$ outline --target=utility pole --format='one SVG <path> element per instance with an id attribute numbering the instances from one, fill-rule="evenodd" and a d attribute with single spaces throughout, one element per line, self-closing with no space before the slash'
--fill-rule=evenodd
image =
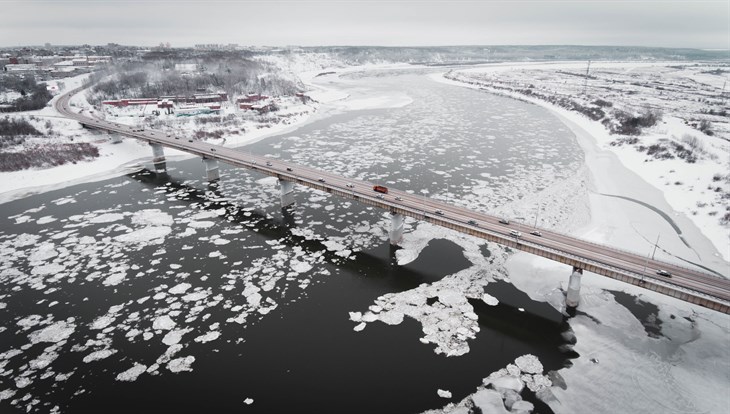
<path id="1" fill-rule="evenodd" d="M 587 88 L 587 84 L 589 73 L 591 61 L 589 59 L 587 66 L 584 83 L 583 95 L 585 96 L 586 94 Z"/>
<path id="2" fill-rule="evenodd" d="M 651 259 L 654 260 L 654 256 L 657 248 L 660 234 L 658 234 L 657 239 L 655 243 L 653 252 L 652 253 Z"/>

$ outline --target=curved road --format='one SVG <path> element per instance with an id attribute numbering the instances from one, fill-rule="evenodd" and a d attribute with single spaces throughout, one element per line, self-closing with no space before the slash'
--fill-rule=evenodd
<path id="1" fill-rule="evenodd" d="M 70 97 L 79 89 L 63 94 L 55 103 L 55 108 L 63 115 L 76 120 L 85 126 L 117 133 L 198 155 L 205 158 L 216 159 L 235 166 L 246 168 L 344 197 L 356 199 L 362 202 L 469 234 L 545 257 L 583 269 L 652 290 L 725 313 L 730 313 L 730 280 L 673 264 L 654 260 L 628 252 L 543 229 L 527 229 L 539 231 L 540 235 L 519 231 L 515 226 L 501 222 L 499 217 L 475 211 L 390 188 L 388 194 L 383 195 L 373 191 L 373 183 L 349 179 L 332 173 L 247 152 L 215 145 L 189 138 L 184 138 L 160 131 L 145 129 L 87 117 L 73 111 L 69 104 Z M 659 275 L 667 271 L 671 276 Z"/>

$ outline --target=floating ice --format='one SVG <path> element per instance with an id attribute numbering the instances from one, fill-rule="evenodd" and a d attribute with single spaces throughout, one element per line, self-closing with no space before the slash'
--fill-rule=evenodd
<path id="1" fill-rule="evenodd" d="M 195 356 L 186 356 L 188 357 L 179 358 L 172 360 L 167 364 L 167 368 L 172 372 L 192 371 L 191 365 L 195 360 Z"/>
<path id="2" fill-rule="evenodd" d="M 175 327 L 176 323 L 167 315 L 162 316 L 158 317 L 153 321 L 153 329 L 160 330 L 170 330 Z"/>
<path id="3" fill-rule="evenodd" d="M 446 390 L 438 389 L 437 392 L 438 396 L 442 398 L 448 398 L 446 399 L 452 398 L 452 394 L 450 391 Z"/>
<path id="4" fill-rule="evenodd" d="M 211 227 L 215 225 L 216 224 L 212 221 L 192 221 L 188 223 L 188 226 L 194 229 L 203 229 Z"/>
<path id="5" fill-rule="evenodd" d="M 190 331 L 189 329 L 176 329 L 178 330 L 173 330 L 169 332 L 163 337 L 162 342 L 168 346 L 173 345 L 179 343 L 183 335 Z"/>
<path id="6" fill-rule="evenodd" d="M 195 342 L 206 343 L 215 340 L 220 336 L 220 332 L 218 331 L 212 331 L 200 336 L 199 336 L 194 339 Z"/>
<path id="7" fill-rule="evenodd" d="M 244 401 L 245 404 L 250 405 L 255 401 L 251 398 L 246 398 Z"/>
<path id="8" fill-rule="evenodd" d="M 71 322 L 59 321 L 40 330 L 35 331 L 29 334 L 30 341 L 34 344 L 41 342 L 48 342 L 55 343 L 66 339 L 74 332 L 76 325 Z"/>
<path id="9" fill-rule="evenodd" d="M 120 242 L 129 243 L 141 243 L 150 242 L 161 243 L 165 236 L 167 236 L 171 231 L 171 227 L 154 226 L 150 227 L 146 227 L 141 229 L 117 236 L 114 239 Z"/>
<path id="10" fill-rule="evenodd" d="M 498 414 L 510 414 L 505 408 L 500 393 L 496 391 L 488 389 L 484 389 L 479 391 L 472 396 L 472 401 L 475 407 L 478 407 L 483 413 Z"/>
<path id="11" fill-rule="evenodd" d="M 109 275 L 102 283 L 103 285 L 108 286 L 114 286 L 120 284 L 126 277 L 126 271 L 122 270 L 122 271 Z"/>
<path id="12" fill-rule="evenodd" d="M 116 350 L 112 349 L 106 349 L 104 350 L 96 351 L 89 354 L 83 358 L 83 362 L 87 363 L 107 358 L 117 352 Z"/>
<path id="13" fill-rule="evenodd" d="M 132 223 L 145 226 L 169 226 L 173 224 L 173 218 L 170 214 L 163 212 L 158 209 L 148 209 L 135 212 L 132 218 Z"/>
<path id="14" fill-rule="evenodd" d="M 309 271 L 312 269 L 312 265 L 309 264 L 295 259 L 291 259 L 290 266 L 292 270 L 298 273 L 304 273 Z"/>
<path id="15" fill-rule="evenodd" d="M 530 354 L 526 354 L 515 359 L 515 364 L 519 367 L 522 372 L 533 374 L 538 374 L 543 372 L 543 366 L 539 360 L 536 356 Z"/>
<path id="16" fill-rule="evenodd" d="M 20 389 L 21 389 L 27 386 L 32 383 L 32 380 L 26 377 L 17 377 L 15 380 L 16 387 Z"/>
<path id="17" fill-rule="evenodd" d="M 37 223 L 37 224 L 41 225 L 50 223 L 55 221 L 58 220 L 52 217 L 54 216 L 44 216 L 36 221 Z"/>
<path id="18" fill-rule="evenodd" d="M 182 294 L 190 288 L 192 287 L 192 285 L 188 283 L 181 283 L 171 288 L 168 292 L 171 294 Z"/>
<path id="19" fill-rule="evenodd" d="M 35 359 L 30 361 L 29 364 L 30 368 L 35 370 L 42 369 L 46 367 L 52 363 L 59 355 L 58 353 L 51 351 L 46 351 Z"/>
<path id="20" fill-rule="evenodd" d="M 136 363 L 133 367 L 121 373 L 116 376 L 116 380 L 121 381 L 129 381 L 127 382 L 136 381 L 137 377 L 146 371 L 147 367 L 146 365 Z"/>
<path id="21" fill-rule="evenodd" d="M 115 316 L 105 316 L 107 315 L 96 318 L 91 325 L 90 328 L 96 330 L 100 330 L 105 328 L 109 326 L 115 320 Z"/>
<path id="22" fill-rule="evenodd" d="M 485 303 L 490 306 L 495 306 L 499 304 L 499 300 L 494 297 L 486 293 L 485 292 L 482 296 L 481 300 Z"/>
<path id="23" fill-rule="evenodd" d="M 33 314 L 21 319 L 17 322 L 17 324 L 25 329 L 29 329 L 29 328 L 37 325 L 41 322 L 42 318 L 40 315 Z"/>

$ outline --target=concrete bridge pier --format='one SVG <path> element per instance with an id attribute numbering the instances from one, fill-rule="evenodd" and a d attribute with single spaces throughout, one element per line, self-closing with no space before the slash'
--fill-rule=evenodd
<path id="1" fill-rule="evenodd" d="M 150 142 L 150 146 L 152 147 L 153 155 L 152 161 L 157 171 L 162 171 L 166 170 L 166 162 L 164 153 L 163 146 L 159 144 Z"/>
<path id="2" fill-rule="evenodd" d="M 580 268 L 574 267 L 573 272 L 570 277 L 566 297 L 566 307 L 571 308 L 576 308 L 579 303 L 580 296 L 581 278 L 584 271 Z"/>
<path id="3" fill-rule="evenodd" d="M 280 193 L 281 207 L 284 208 L 290 205 L 294 204 L 294 187 L 295 183 L 294 182 L 282 180 L 279 180 Z"/>
<path id="4" fill-rule="evenodd" d="M 215 181 L 220 179 L 219 170 L 219 164 L 217 159 L 211 159 L 203 157 L 202 160 L 205 165 L 206 175 L 208 181 Z"/>
<path id="5" fill-rule="evenodd" d="M 402 239 L 404 228 L 404 215 L 400 214 L 393 213 L 391 217 L 391 224 L 389 233 L 390 241 L 391 245 L 397 245 Z"/>

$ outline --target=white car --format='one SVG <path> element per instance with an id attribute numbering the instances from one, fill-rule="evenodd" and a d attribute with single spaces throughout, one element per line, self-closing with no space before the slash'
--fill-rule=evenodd
<path id="1" fill-rule="evenodd" d="M 517 237 L 521 237 L 521 233 L 519 231 L 513 230 L 511 232 L 510 230 L 510 235 Z"/>

